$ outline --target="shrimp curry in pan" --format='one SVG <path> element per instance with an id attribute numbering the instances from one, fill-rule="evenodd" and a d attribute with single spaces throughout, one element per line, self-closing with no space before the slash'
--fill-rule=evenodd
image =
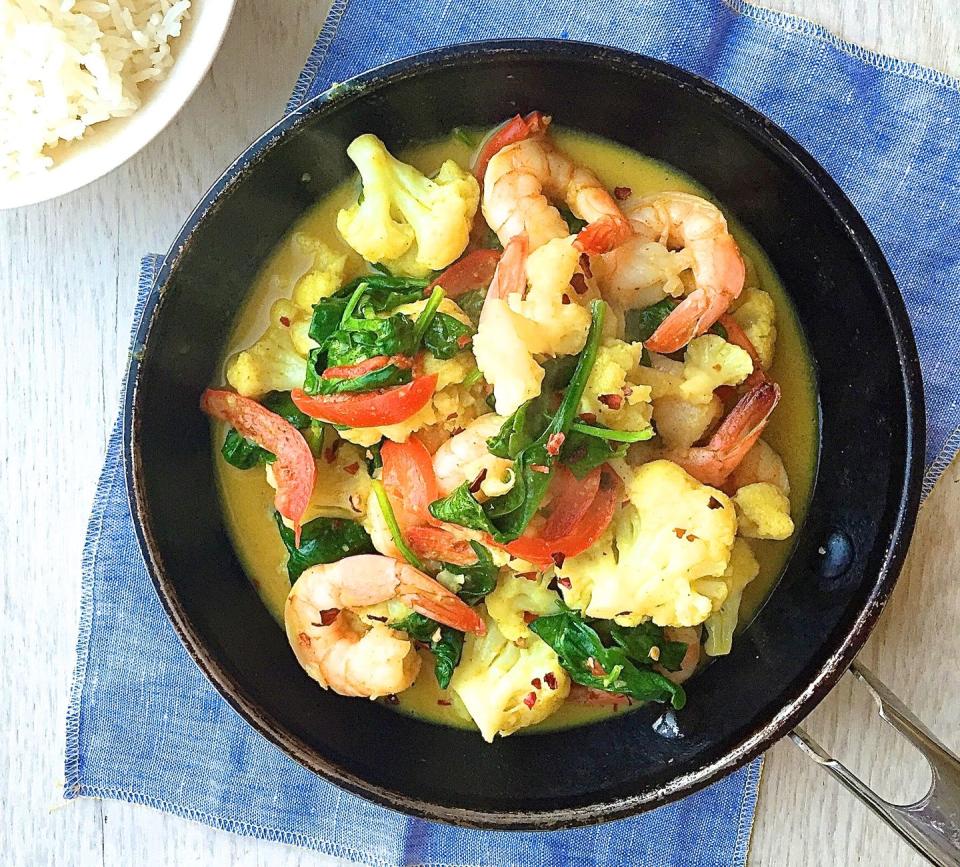
<path id="1" fill-rule="evenodd" d="M 205 392 L 201 407 L 211 418 L 221 499 L 236 551 L 266 605 L 286 631 L 292 651 L 319 688 L 387 703 L 396 709 L 446 724 L 476 728 L 484 738 L 592 721 L 649 701 L 681 710 L 697 669 L 725 653 L 782 571 L 810 494 L 815 459 L 816 399 L 807 349 L 789 302 L 764 253 L 709 194 L 676 170 L 616 144 L 554 127 L 536 111 L 489 130 L 457 130 L 448 138 L 394 156 L 374 134 L 358 136 L 346 151 L 359 173 L 307 212 L 267 261 L 235 326 L 224 357 L 223 384 Z"/>

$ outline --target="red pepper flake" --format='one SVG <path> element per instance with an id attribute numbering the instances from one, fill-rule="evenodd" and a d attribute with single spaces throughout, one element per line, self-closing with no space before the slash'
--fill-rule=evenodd
<path id="1" fill-rule="evenodd" d="M 604 677 L 607 673 L 601 664 L 593 657 L 589 657 L 587 661 L 587 667 L 592 674 L 597 677 Z"/>
<path id="2" fill-rule="evenodd" d="M 536 677 L 531 680 L 531 685 L 538 689 L 538 690 L 542 688 L 542 683 L 540 677 Z"/>
<path id="3" fill-rule="evenodd" d="M 320 620 L 322 626 L 330 626 L 337 618 L 339 616 L 340 610 L 336 608 L 320 610 Z"/>
<path id="4" fill-rule="evenodd" d="M 562 296 L 562 304 L 564 305 L 568 305 L 572 302 L 568 294 L 564 293 Z"/>
<path id="5" fill-rule="evenodd" d="M 399 697 L 394 694 L 389 694 L 384 697 L 385 703 L 392 705 L 399 705 L 400 701 Z"/>
<path id="6" fill-rule="evenodd" d="M 469 489 L 471 493 L 476 494 L 481 488 L 482 484 L 486 477 L 487 471 L 485 467 L 474 480 L 470 486 Z"/>
<path id="7" fill-rule="evenodd" d="M 571 589 L 572 584 L 569 578 L 565 577 L 559 577 L 556 582 L 561 586 L 567 589 Z M 566 556 L 559 552 L 552 555 L 554 561 L 558 568 L 562 566 Z"/>
<path id="8" fill-rule="evenodd" d="M 686 528 L 674 528 L 673 532 L 674 532 L 678 539 L 683 538 L 686 533 Z"/>
<path id="9" fill-rule="evenodd" d="M 624 396 L 628 397 L 632 395 L 633 391 L 632 387 L 630 386 L 624 386 L 622 390 L 624 395 Z"/>
<path id="10" fill-rule="evenodd" d="M 624 186 L 618 186 L 614 188 L 614 197 L 619 201 L 623 201 L 630 197 L 632 193 L 632 189 Z"/>
<path id="11" fill-rule="evenodd" d="M 546 450 L 550 455 L 555 456 L 559 454 L 565 440 L 565 434 L 561 432 L 562 433 L 555 433 L 550 435 L 546 444 Z"/>
<path id="12" fill-rule="evenodd" d="M 570 284 L 577 294 L 582 295 L 586 293 L 589 289 L 583 274 L 576 273 L 571 277 Z"/>
<path id="13" fill-rule="evenodd" d="M 586 277 L 592 278 L 592 271 L 589 254 L 585 253 L 581 253 L 579 261 L 579 265 Z"/>
<path id="14" fill-rule="evenodd" d="M 359 469 L 359 463 L 355 462 L 343 468 L 345 472 L 351 475 L 355 475 Z"/>
<path id="15" fill-rule="evenodd" d="M 466 348 L 470 343 L 473 338 L 469 335 L 464 334 L 457 338 L 457 344 L 461 349 Z"/>
<path id="16" fill-rule="evenodd" d="M 523 703 L 530 709 L 532 709 L 536 703 L 537 697 L 535 692 L 531 691 L 523 700 Z"/>
<path id="17" fill-rule="evenodd" d="M 327 449 L 324 450 L 324 457 L 327 463 L 332 464 L 335 460 L 343 441 L 337 438 Z"/>
<path id="18" fill-rule="evenodd" d="M 599 402 L 614 410 L 618 410 L 621 408 L 623 401 L 623 396 L 616 394 L 605 394 L 598 397 Z"/>
<path id="19" fill-rule="evenodd" d="M 530 470 L 543 474 L 550 474 L 550 469 L 546 466 L 538 464 L 534 465 L 530 465 Z"/>
<path id="20" fill-rule="evenodd" d="M 536 581 L 538 577 L 538 573 L 534 572 L 524 572 L 520 573 L 516 573 L 521 577 L 530 581 Z"/>
<path id="21" fill-rule="evenodd" d="M 453 428 L 451 432 L 451 436 L 455 436 L 463 432 L 464 428 L 461 426 L 457 426 Z"/>
<path id="22" fill-rule="evenodd" d="M 714 497 L 710 496 L 708 503 L 708 509 L 714 510 L 722 508 L 722 503 Z"/>
<path id="23" fill-rule="evenodd" d="M 523 611 L 523 618 L 525 623 L 528 624 L 532 622 L 537 619 L 538 615 L 532 612 L 528 611 Z"/>
<path id="24" fill-rule="evenodd" d="M 298 633 L 298 640 L 302 648 L 309 648 L 311 644 L 310 636 L 303 632 Z"/>
<path id="25" fill-rule="evenodd" d="M 590 424 L 595 424 L 597 421 L 597 416 L 593 413 L 588 412 L 580 414 L 579 419 L 585 423 Z"/>
<path id="26" fill-rule="evenodd" d="M 556 690 L 558 687 L 558 683 L 555 674 L 552 672 L 547 672 L 544 676 L 544 680 L 549 688 L 552 690 Z"/>
<path id="27" fill-rule="evenodd" d="M 279 320 L 282 326 L 289 328 L 291 324 L 290 319 L 286 316 L 281 316 Z"/>
<path id="28" fill-rule="evenodd" d="M 698 538 L 695 534 L 691 533 L 689 533 L 686 537 L 687 541 L 693 542 L 697 540 Z"/>
<path id="29" fill-rule="evenodd" d="M 437 705 L 446 707 L 451 706 L 452 702 L 446 699 L 438 699 L 437 701 Z"/>

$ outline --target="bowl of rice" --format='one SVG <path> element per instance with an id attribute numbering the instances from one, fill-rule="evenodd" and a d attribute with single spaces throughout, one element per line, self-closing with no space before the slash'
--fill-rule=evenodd
<path id="1" fill-rule="evenodd" d="M 23 206 L 60 196 L 103 176 L 138 152 L 171 121 L 204 77 L 223 39 L 236 0 L 0 0 L 0 209 Z"/>

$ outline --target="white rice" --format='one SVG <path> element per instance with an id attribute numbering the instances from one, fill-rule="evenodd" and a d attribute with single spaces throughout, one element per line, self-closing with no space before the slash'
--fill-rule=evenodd
<path id="1" fill-rule="evenodd" d="M 109 118 L 131 115 L 141 104 L 140 84 L 163 77 L 172 64 L 171 43 L 179 34 L 192 0 L 0 0 L 0 182 L 46 169 L 54 163 L 48 150 L 59 142 L 80 138 L 89 126 Z"/>

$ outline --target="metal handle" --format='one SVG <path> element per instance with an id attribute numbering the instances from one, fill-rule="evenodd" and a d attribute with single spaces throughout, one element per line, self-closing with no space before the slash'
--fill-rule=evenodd
<path id="1" fill-rule="evenodd" d="M 926 758 L 932 773 L 931 787 L 917 803 L 902 806 L 891 803 L 882 798 L 840 762 L 833 757 L 799 725 L 789 736 L 805 753 L 829 772 L 884 820 L 921 854 L 938 867 L 960 867 L 960 759 L 933 735 L 920 720 L 867 669 L 855 661 L 850 668 L 851 673 L 866 686 L 877 704 L 880 717 L 909 740 Z"/>

